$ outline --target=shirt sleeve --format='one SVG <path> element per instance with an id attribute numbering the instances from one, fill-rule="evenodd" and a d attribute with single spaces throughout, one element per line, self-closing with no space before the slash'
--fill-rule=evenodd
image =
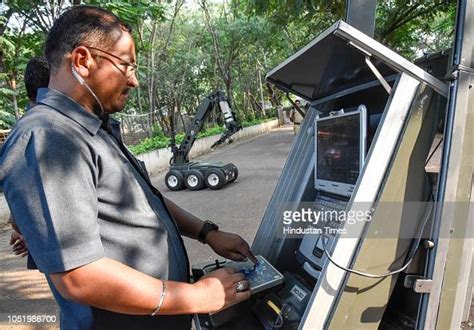
<path id="1" fill-rule="evenodd" d="M 2 177 L 6 198 L 17 224 L 27 241 L 29 250 L 40 271 L 47 273 L 61 272 L 76 268 L 102 258 L 104 254 L 98 223 L 98 201 L 96 187 L 97 180 L 94 156 L 85 142 L 70 132 L 63 132 L 54 129 L 35 131 L 9 147 L 9 153 L 14 163 Z"/>

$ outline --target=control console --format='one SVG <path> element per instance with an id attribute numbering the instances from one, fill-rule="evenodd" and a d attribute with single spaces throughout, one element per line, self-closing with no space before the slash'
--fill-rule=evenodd
<path id="1" fill-rule="evenodd" d="M 250 285 L 250 289 L 252 294 L 260 292 L 283 283 L 284 276 L 275 268 L 262 256 L 256 256 L 258 263 L 254 265 L 252 261 L 238 262 L 225 260 L 221 262 L 217 260 L 213 263 L 193 265 L 192 271 L 195 280 L 217 269 L 224 267 L 231 267 L 244 274 Z"/>
<path id="2" fill-rule="evenodd" d="M 284 276 L 263 257 L 263 256 L 256 256 L 258 261 L 256 265 L 250 261 L 242 262 L 238 262 L 226 260 L 217 260 L 212 263 L 205 263 L 193 265 L 192 269 L 193 277 L 196 282 L 199 278 L 220 268 L 227 267 L 231 267 L 235 269 L 239 272 L 243 273 L 250 286 L 250 290 L 253 298 L 257 294 L 282 284 L 284 280 Z M 218 312 L 204 315 L 198 315 L 200 328 L 206 328 L 210 329 L 222 326 L 224 323 L 229 328 L 233 328 L 228 322 L 241 318 L 244 315 L 252 314 L 250 302 L 248 300 L 229 307 Z"/>

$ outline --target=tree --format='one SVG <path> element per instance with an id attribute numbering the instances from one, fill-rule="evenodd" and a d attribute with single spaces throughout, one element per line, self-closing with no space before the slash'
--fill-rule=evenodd
<path id="1" fill-rule="evenodd" d="M 66 7 L 68 3 L 64 1 L 39 3 L 35 6 L 31 6 L 31 1 L 17 0 L 9 3 L 9 9 L 5 14 L 0 21 L 0 77 L 2 82 L 0 84 L 0 103 L 4 110 L 0 112 L 0 127 L 7 128 L 13 124 L 12 119 L 12 113 L 17 120 L 21 116 L 22 110 L 26 105 L 27 99 L 23 84 L 18 82 L 23 79 L 23 72 L 28 61 L 32 57 L 41 54 L 45 35 L 52 25 L 53 22 Z"/>
<path id="2" fill-rule="evenodd" d="M 242 56 L 248 60 L 247 56 L 251 47 L 258 45 L 259 41 L 266 36 L 265 30 L 267 26 L 263 20 L 256 18 L 250 18 L 240 15 L 236 10 L 228 10 L 225 5 L 221 5 L 219 17 L 211 18 L 211 11 L 206 0 L 201 0 L 199 3 L 203 11 L 203 15 L 206 27 L 210 37 L 217 73 L 224 85 L 228 97 L 232 100 L 234 99 L 233 90 L 234 79 L 233 74 L 239 67 L 242 68 Z M 263 56 L 262 52 L 257 58 Z"/>
<path id="3" fill-rule="evenodd" d="M 377 9 L 376 31 L 375 35 L 377 40 L 391 48 L 396 50 L 405 56 L 411 59 L 423 53 L 443 50 L 451 46 L 454 30 L 456 1 L 452 0 L 426 1 L 400 0 L 394 0 L 387 2 L 383 1 L 378 4 Z"/>
<path id="4" fill-rule="evenodd" d="M 318 35 L 336 21 L 344 17 L 345 4 L 345 0 L 326 1 L 324 0 L 262 0 L 256 1 L 234 0 L 232 5 L 250 16 L 265 17 L 277 27 L 276 33 L 284 38 L 287 44 L 287 48 L 290 54 L 294 53 Z"/>

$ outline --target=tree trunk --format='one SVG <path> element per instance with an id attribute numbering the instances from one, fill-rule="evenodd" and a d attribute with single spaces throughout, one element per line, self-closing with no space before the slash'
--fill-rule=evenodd
<path id="1" fill-rule="evenodd" d="M 182 130 L 185 131 L 186 127 L 185 121 L 183 116 L 182 113 L 179 113 L 179 115 L 182 125 Z"/>
<path id="2" fill-rule="evenodd" d="M 9 83 L 11 88 L 14 93 L 12 97 L 12 103 L 14 110 L 16 120 L 19 120 L 21 116 L 20 112 L 19 111 L 17 100 L 17 96 L 16 79 L 15 77 L 11 77 Z"/>
<path id="3" fill-rule="evenodd" d="M 249 95 L 252 101 L 253 107 L 255 110 L 256 111 L 260 112 L 262 115 L 266 115 L 265 114 L 262 107 L 256 99 L 250 92 Z"/>
<path id="4" fill-rule="evenodd" d="M 272 104 L 272 106 L 277 107 L 282 105 L 273 88 L 270 83 L 266 83 L 266 86 L 269 92 L 270 96 L 270 100 Z"/>
<path id="5" fill-rule="evenodd" d="M 224 80 L 226 91 L 226 95 L 229 101 L 229 104 L 232 106 L 230 107 L 235 107 L 237 106 L 233 103 L 232 86 L 232 79 L 229 71 L 226 75 L 227 76 L 225 80 Z"/>
<path id="6" fill-rule="evenodd" d="M 13 105 L 15 113 L 15 116 L 16 120 L 19 120 L 21 115 L 20 114 L 18 107 L 16 94 L 14 94 L 13 97 Z"/>

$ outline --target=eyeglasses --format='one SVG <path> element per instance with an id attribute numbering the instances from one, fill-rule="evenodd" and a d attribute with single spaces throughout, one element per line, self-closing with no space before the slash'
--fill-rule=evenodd
<path id="1" fill-rule="evenodd" d="M 98 48 L 93 47 L 89 46 L 83 46 L 85 47 L 92 50 L 99 51 L 112 57 L 120 61 L 118 64 L 126 67 L 126 70 L 124 71 L 118 67 L 116 63 L 107 57 L 96 54 L 95 55 L 95 56 L 103 58 L 110 61 L 119 71 L 129 79 L 136 73 L 138 68 L 137 64 L 136 64 L 126 61 L 119 57 L 113 54 Z"/>

